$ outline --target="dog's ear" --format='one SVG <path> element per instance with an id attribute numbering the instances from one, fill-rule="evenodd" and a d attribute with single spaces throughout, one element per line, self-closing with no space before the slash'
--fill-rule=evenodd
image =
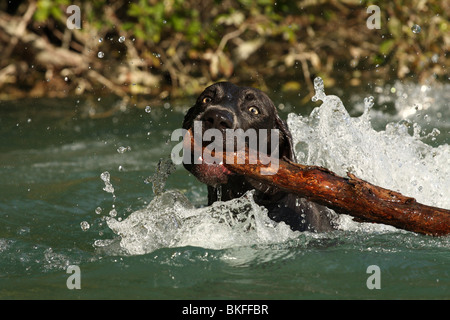
<path id="1" fill-rule="evenodd" d="M 280 159 L 284 157 L 290 160 L 295 162 L 295 155 L 293 145 L 293 141 L 292 136 L 288 128 L 286 123 L 277 115 L 275 117 L 275 128 L 279 130 L 280 134 L 279 141 L 279 151 Z"/>
<path id="2" fill-rule="evenodd" d="M 286 123 L 278 116 L 277 110 L 272 100 L 263 92 L 259 91 L 260 93 L 261 99 L 264 105 L 270 108 L 273 112 L 274 121 L 273 128 L 278 129 L 280 134 L 279 139 L 279 158 L 286 158 L 290 160 L 295 162 L 295 155 L 293 147 L 293 142 L 292 136 L 288 128 Z"/>

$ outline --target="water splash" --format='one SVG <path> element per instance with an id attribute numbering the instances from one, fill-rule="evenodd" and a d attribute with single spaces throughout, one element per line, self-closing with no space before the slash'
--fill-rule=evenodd
<path id="1" fill-rule="evenodd" d="M 115 198 L 114 191 L 115 191 L 113 186 L 112 185 L 110 181 L 110 174 L 107 170 L 100 175 L 100 176 L 103 181 L 104 181 L 105 185 L 106 186 L 102 189 L 105 191 L 112 194 L 113 196 L 113 198 Z"/>
<path id="2" fill-rule="evenodd" d="M 425 123 L 436 126 L 439 125 L 450 128 L 450 121 L 443 121 L 450 118 L 450 109 L 447 102 L 450 101 L 450 83 L 443 84 L 439 83 L 414 84 L 397 81 L 392 85 L 387 85 L 383 87 L 376 88 L 378 93 L 376 101 L 378 105 L 393 104 L 396 112 L 393 116 L 396 120 L 410 119 L 416 122 Z M 380 117 L 388 117 L 389 115 L 384 113 L 380 113 Z"/>
<path id="3" fill-rule="evenodd" d="M 360 117 L 351 117 L 340 98 L 333 95 L 326 95 L 323 82 L 320 78 L 315 78 L 315 101 L 322 100 L 321 106 L 314 109 L 309 116 L 290 114 L 287 122 L 291 131 L 298 161 L 303 164 L 324 166 L 342 176 L 349 172 L 376 185 L 400 192 L 407 196 L 412 196 L 422 203 L 450 209 L 450 198 L 447 193 L 450 188 L 450 149 L 448 145 L 433 147 L 421 141 L 423 137 L 420 125 L 410 120 L 391 121 L 382 131 L 376 131 L 372 125 L 371 115 L 377 112 L 375 98 L 370 96 L 363 99 Z M 266 209 L 255 204 L 251 192 L 241 198 L 228 201 L 219 201 L 208 207 L 196 208 L 178 191 L 164 191 L 166 179 L 175 168 L 169 159 L 161 159 L 153 176 L 146 179 L 147 183 L 152 183 L 155 197 L 147 207 L 131 213 L 128 217 L 122 220 L 112 217 L 106 217 L 108 226 L 118 238 L 106 240 L 97 240 L 95 246 L 112 254 L 132 255 L 149 253 L 160 248 L 191 246 L 214 249 L 249 248 L 253 246 L 283 244 L 293 241 L 310 241 L 316 237 L 332 237 L 336 234 L 318 234 L 293 232 L 285 223 L 276 223 L 268 218 Z M 349 216 L 342 215 L 337 222 L 341 230 L 358 233 L 380 233 L 399 232 L 395 228 L 378 224 L 363 224 L 354 222 Z M 438 135 L 440 130 L 435 129 L 431 134 Z M 216 195 L 221 199 L 221 189 Z"/>
<path id="4" fill-rule="evenodd" d="M 221 201 L 222 199 L 222 186 L 220 185 L 216 188 L 217 196 L 217 201 Z"/>
<path id="5" fill-rule="evenodd" d="M 314 80 L 314 84 L 315 94 L 312 98 L 312 102 L 313 100 L 315 102 L 319 100 L 323 101 L 326 96 L 325 93 L 324 88 L 324 84 L 322 78 L 318 77 L 317 76 Z"/>
<path id="6" fill-rule="evenodd" d="M 369 97 L 364 98 L 364 113 L 368 113 L 372 108 L 374 105 L 374 98 L 373 96 L 369 96 Z"/>
<path id="7" fill-rule="evenodd" d="M 403 120 L 386 124 L 385 130 L 375 131 L 368 115 L 374 104 L 373 98 L 366 98 L 364 102 L 364 114 L 359 117 L 351 117 L 338 97 L 325 95 L 320 83 L 316 89 L 316 94 L 323 102 L 321 106 L 314 109 L 308 118 L 300 115 L 290 114 L 287 123 L 292 133 L 297 157 L 299 162 L 303 164 L 323 166 L 342 176 L 346 176 L 347 172 L 353 173 L 358 177 L 379 186 L 400 192 L 407 196 L 414 197 L 418 201 L 429 205 L 446 208 L 450 208 L 450 198 L 447 191 L 450 187 L 450 147 L 446 144 L 434 148 L 422 141 L 420 126 L 411 121 Z M 438 135 L 439 129 L 432 131 L 433 135 Z"/>
<path id="8" fill-rule="evenodd" d="M 156 195 L 160 195 L 164 190 L 166 182 L 168 178 L 176 169 L 176 167 L 170 158 L 162 158 L 158 163 L 155 174 L 153 176 L 149 177 L 144 180 L 145 183 L 152 183 L 153 193 Z"/>
<path id="9" fill-rule="evenodd" d="M 146 208 L 134 212 L 121 222 L 112 218 L 107 219 L 108 227 L 120 237 L 115 241 L 107 240 L 96 240 L 96 247 L 115 253 L 130 255 L 136 255 L 148 253 L 161 248 L 191 246 L 196 246 L 214 249 L 219 249 L 262 244 L 280 243 L 298 237 L 299 233 L 293 231 L 284 223 L 277 224 L 268 217 L 265 209 L 258 206 L 253 200 L 252 191 L 241 198 L 225 202 L 217 202 L 210 207 L 195 209 L 187 198 L 178 191 L 170 190 L 157 196 L 153 200 Z"/>
<path id="10" fill-rule="evenodd" d="M 117 152 L 122 154 L 128 151 L 131 151 L 131 147 L 130 146 L 124 147 L 125 146 L 120 146 L 117 150 Z"/>

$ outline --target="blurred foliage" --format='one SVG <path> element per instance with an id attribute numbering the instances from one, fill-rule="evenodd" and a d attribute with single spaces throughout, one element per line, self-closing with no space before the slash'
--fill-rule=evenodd
<path id="1" fill-rule="evenodd" d="M 257 86 L 263 89 L 311 90 L 313 77 L 320 75 L 328 86 L 355 86 L 381 84 L 398 79 L 407 79 L 418 82 L 434 79 L 448 81 L 450 37 L 450 6 L 443 0 L 368 1 L 350 0 L 343 1 L 229 0 L 224 1 L 140 0 L 95 1 L 79 0 L 20 0 L 0 4 L 0 39 L 0 45 L 11 47 L 10 42 L 14 37 L 18 39 L 10 55 L 1 59 L 0 66 L 0 87 L 9 88 L 11 93 L 24 92 L 40 95 L 54 94 L 63 95 L 102 91 L 123 95 L 148 94 L 163 97 L 169 95 L 194 94 L 211 82 L 226 79 L 242 84 Z M 43 60 L 36 45 L 24 41 L 27 33 L 36 34 L 52 46 L 46 50 L 64 49 L 82 57 L 83 64 L 77 67 L 69 63 L 52 65 L 52 59 Z M 80 30 L 68 30 L 66 7 L 72 3 L 81 7 L 82 25 Z M 26 22 L 26 32 L 21 34 L 7 33 L 4 24 L 14 21 L 19 25 L 31 4 L 36 4 L 32 18 Z M 365 23 L 372 13 L 366 11 L 369 5 L 377 5 L 380 9 L 380 29 L 369 29 Z M 19 65 L 9 78 L 2 77 L 2 72 L 12 64 Z M 419 33 L 413 33 L 413 25 L 422 27 Z M 98 51 L 104 52 L 104 58 L 98 58 Z M 118 41 L 119 37 L 124 37 L 126 41 Z"/>

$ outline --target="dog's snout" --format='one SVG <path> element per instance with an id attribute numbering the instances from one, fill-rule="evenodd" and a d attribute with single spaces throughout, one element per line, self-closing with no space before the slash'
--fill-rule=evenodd
<path id="1" fill-rule="evenodd" d="M 221 109 L 210 109 L 205 112 L 203 116 L 203 120 L 206 125 L 207 129 L 213 128 L 223 130 L 228 129 L 232 129 L 234 125 L 234 119 L 233 114 L 229 111 Z"/>

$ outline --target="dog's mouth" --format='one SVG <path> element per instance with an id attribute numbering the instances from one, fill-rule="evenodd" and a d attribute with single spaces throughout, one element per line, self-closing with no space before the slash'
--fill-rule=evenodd
<path id="1" fill-rule="evenodd" d="M 226 184 L 228 181 L 228 176 L 234 174 L 227 169 L 222 163 L 217 164 L 213 163 L 209 164 L 202 159 L 202 163 L 195 165 L 195 174 L 198 179 L 202 182 L 207 184 L 211 186 L 216 186 L 222 184 Z"/>
<path id="2" fill-rule="evenodd" d="M 202 142 L 198 143 L 194 137 L 192 129 L 189 129 L 184 138 L 183 142 L 184 152 L 188 152 L 190 155 L 184 157 L 185 160 L 183 164 L 198 180 L 208 185 L 215 187 L 222 184 L 226 184 L 230 175 L 234 175 L 235 174 L 225 167 L 222 159 L 211 157 L 215 153 L 208 149 L 208 143 Z"/>
<path id="3" fill-rule="evenodd" d="M 237 140 L 242 138 L 242 136 L 222 135 L 218 134 L 212 141 L 208 138 L 203 139 L 205 131 L 200 127 L 194 127 L 187 131 L 183 139 L 183 163 L 186 169 L 192 173 L 198 180 L 210 186 L 215 187 L 228 183 L 230 176 L 239 176 L 239 174 L 232 172 L 227 168 L 236 168 L 236 165 L 256 165 L 255 168 L 264 175 L 271 175 L 275 173 L 278 168 L 278 157 L 269 156 L 264 152 L 258 152 L 258 148 L 249 148 L 245 140 L 240 143 Z M 261 183 L 249 182 L 257 189 L 263 189 Z M 251 140 L 256 142 L 256 139 Z"/>

